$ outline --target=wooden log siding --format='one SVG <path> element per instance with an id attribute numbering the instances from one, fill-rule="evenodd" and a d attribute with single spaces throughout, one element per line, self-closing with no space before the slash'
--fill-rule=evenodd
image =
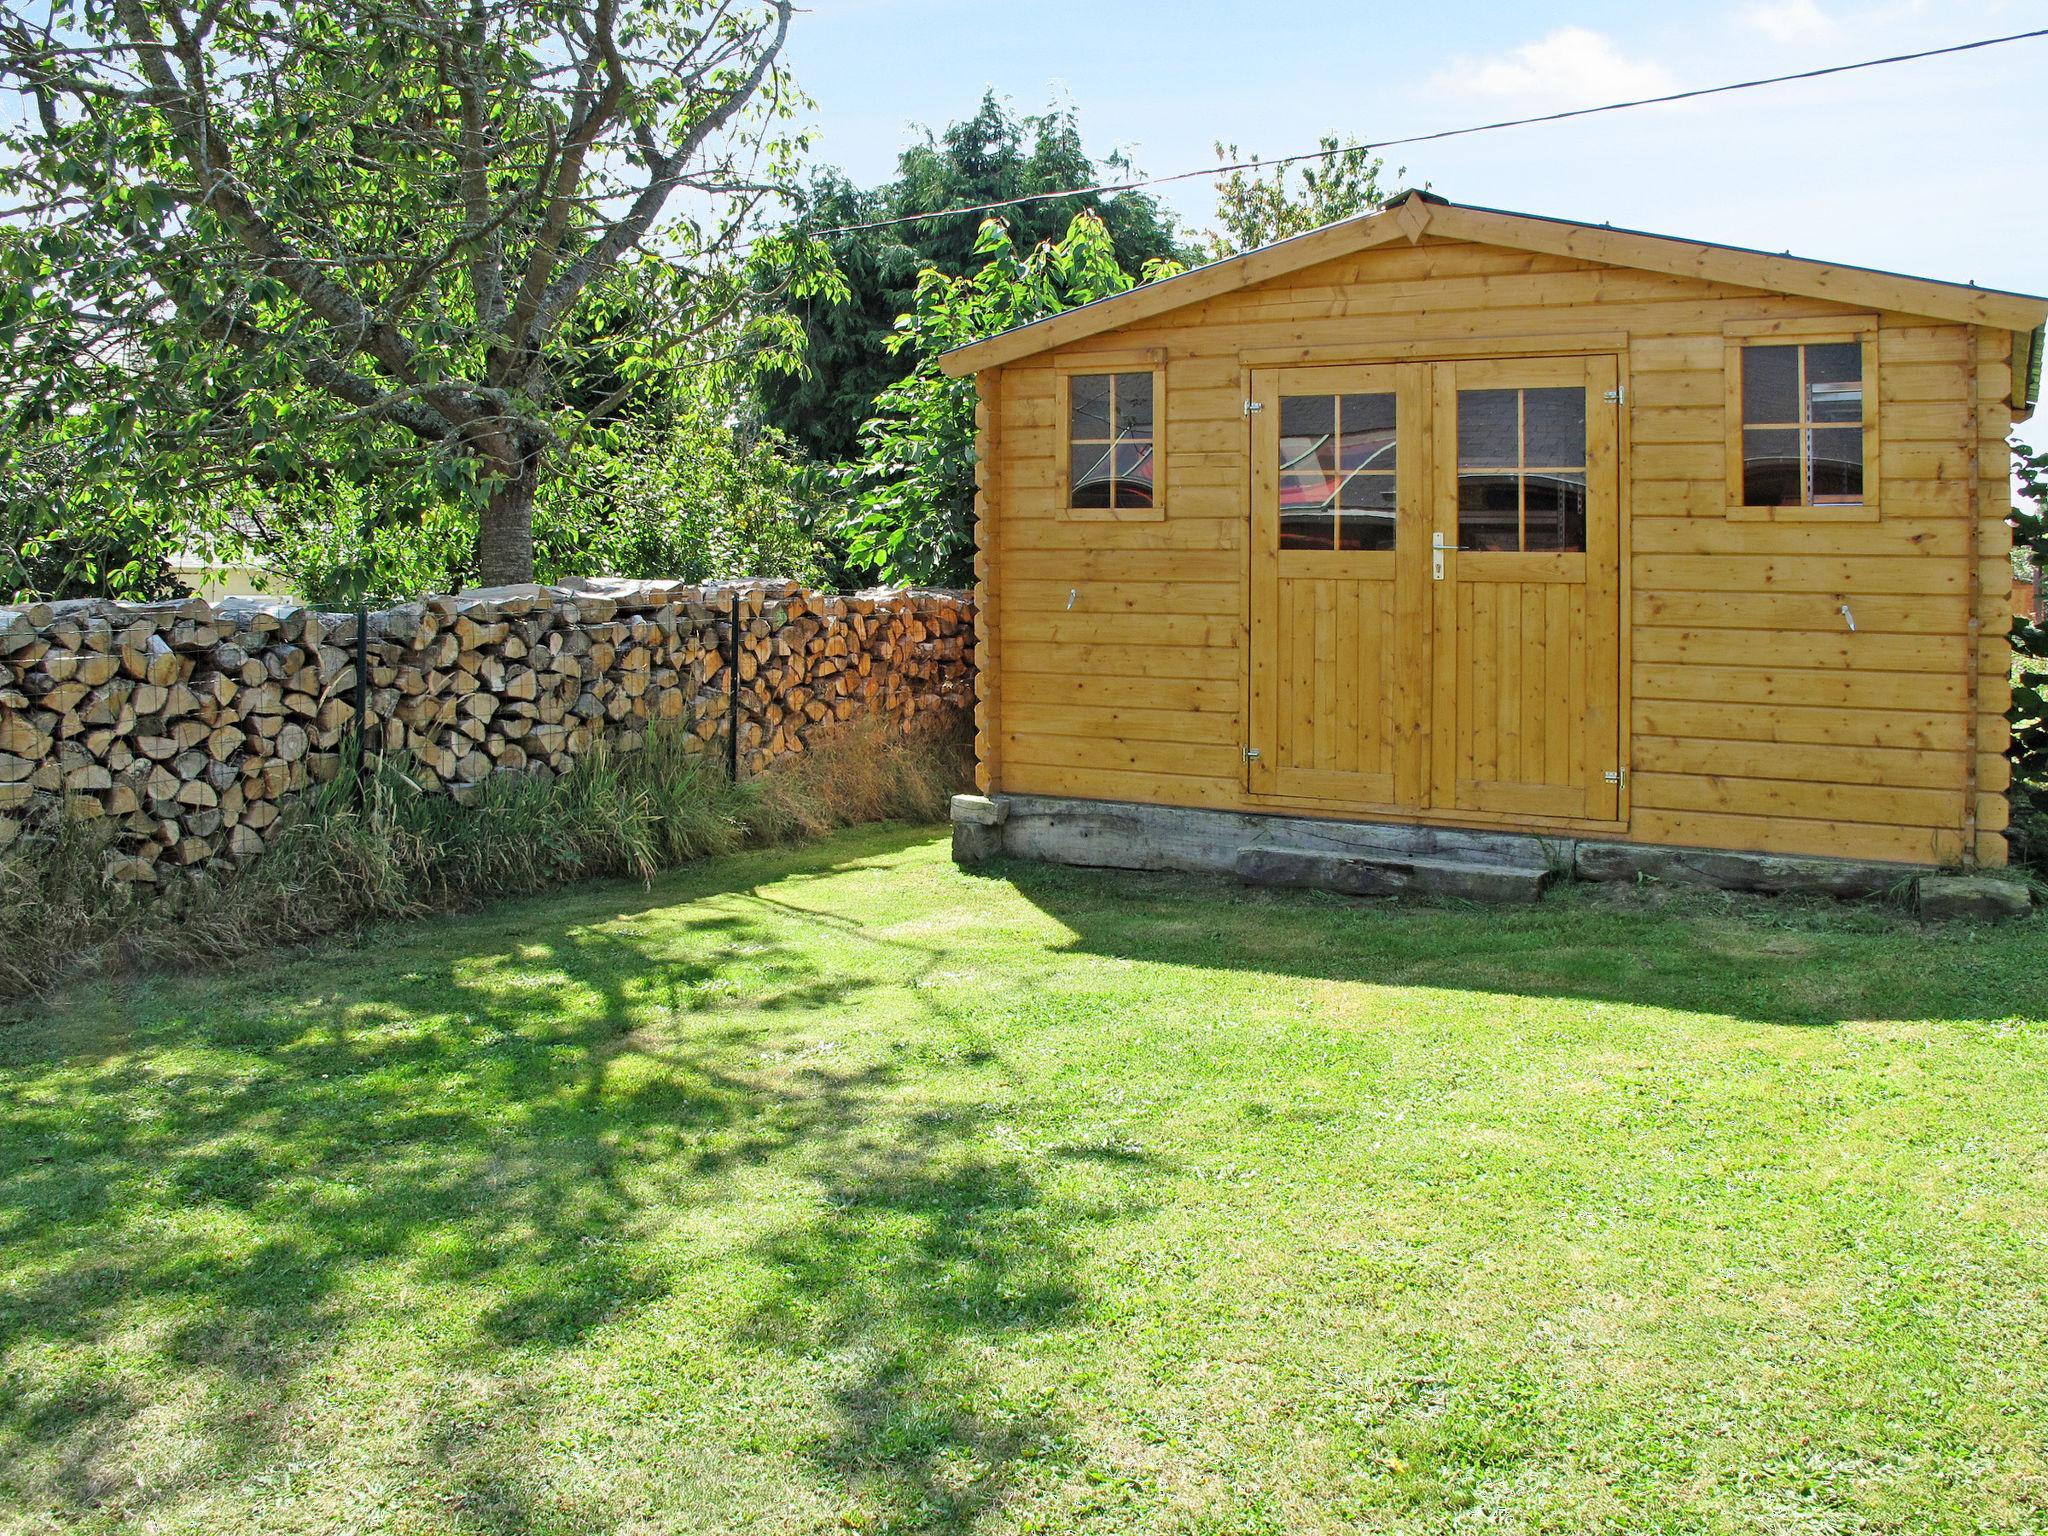
<path id="1" fill-rule="evenodd" d="M 2007 579 L 2006 438 L 2011 418 L 2010 332 L 1981 328 L 1975 350 L 1977 494 L 1970 494 L 1971 328 L 1878 311 L 1881 516 L 1866 522 L 1737 521 L 1726 516 L 1725 325 L 1870 314 L 1830 303 L 1533 251 L 1430 238 L 1364 250 L 1005 364 L 990 406 L 1003 491 L 995 517 L 985 502 L 983 551 L 1003 606 L 984 612 L 984 650 L 995 666 L 984 754 L 999 790 L 1243 809 L 1257 805 L 1245 789 L 1248 525 L 1247 363 L 1555 352 L 1574 335 L 1617 333 L 1627 396 L 1623 419 L 1623 832 L 1642 841 L 1934 862 L 1962 858 L 1974 738 L 1976 857 L 2004 863 Z M 1138 523 L 1068 520 L 1052 502 L 1064 428 L 1054 420 L 1054 364 L 1151 348 L 1165 351 L 1164 520 Z M 1964 658 L 1975 647 L 1979 677 L 1973 699 Z"/>

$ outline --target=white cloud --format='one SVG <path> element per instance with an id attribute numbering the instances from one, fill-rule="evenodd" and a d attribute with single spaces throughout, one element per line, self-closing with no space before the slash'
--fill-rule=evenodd
<path id="1" fill-rule="evenodd" d="M 1815 0 L 1753 0 L 1738 14 L 1742 25 L 1761 33 L 1774 42 L 1788 44 L 1829 39 L 1840 32 L 1839 24 L 1821 9 Z"/>
<path id="2" fill-rule="evenodd" d="M 1678 88 L 1672 74 L 1656 60 L 1626 56 L 1607 35 L 1581 27 L 1566 27 L 1500 54 L 1479 58 L 1457 58 L 1429 82 L 1432 90 L 1511 101 L 1524 105 L 1566 108 L 1669 92 Z"/>

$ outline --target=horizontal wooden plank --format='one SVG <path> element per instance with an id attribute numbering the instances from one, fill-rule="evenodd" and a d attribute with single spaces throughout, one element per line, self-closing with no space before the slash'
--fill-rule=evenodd
<path id="1" fill-rule="evenodd" d="M 1724 358 L 1724 340 L 1717 327 L 1710 332 L 1703 330 L 1698 334 L 1639 334 L 1631 337 L 1629 360 L 1631 383 L 1641 384 L 1647 375 L 1660 372 L 1676 372 L 1712 377 L 1718 386 Z"/>
<path id="2" fill-rule="evenodd" d="M 1632 419 L 1647 411 L 1703 407 L 1719 412 L 1725 404 L 1725 389 L 1721 372 L 1716 369 L 1661 372 L 1631 371 L 1630 396 L 1635 408 Z"/>
<path id="3" fill-rule="evenodd" d="M 1633 576 L 1638 587 L 1654 591 L 1757 593 L 1766 592 L 1839 592 L 1850 598 L 1870 594 L 1920 594 L 1933 596 L 1960 593 L 1968 586 L 1962 562 L 1878 557 L 1786 556 L 1782 557 L 1649 555 L 1635 557 Z"/>
<path id="4" fill-rule="evenodd" d="M 1238 778 L 1221 779 L 1182 773 L 1156 773 L 1004 762 L 998 789 L 1009 793 L 1066 795 L 1084 798 L 1202 807 L 1236 808 L 1241 802 L 1241 787 Z"/>
<path id="5" fill-rule="evenodd" d="M 1694 406 L 1660 408 L 1645 406 L 1639 398 L 1629 417 L 1632 440 L 1639 453 L 1646 445 L 1720 444 L 1725 442 L 1724 410 L 1718 407 Z"/>
<path id="6" fill-rule="evenodd" d="M 1848 628 L 1840 608 L 1849 596 L 1858 634 L 1963 634 L 1967 627 L 1968 605 L 1964 595 L 1931 596 L 1779 592 L 1739 592 L 1698 593 L 1648 589 L 1638 561 L 1632 610 L 1636 624 L 1683 628 L 1727 628 L 1816 632 Z"/>
<path id="7" fill-rule="evenodd" d="M 1921 401 L 1888 400 L 1881 404 L 1879 430 L 1888 449 L 1893 444 L 1916 443 L 1952 444 L 1966 439 L 1970 431 L 1968 402 L 1959 394 L 1945 399 Z"/>
<path id="8" fill-rule="evenodd" d="M 1721 518 L 1680 518 L 1637 515 L 1631 526 L 1632 549 L 1637 555 L 1668 553 L 1755 555 L 1911 556 L 1960 560 L 1966 552 L 1969 532 L 1965 520 L 1887 516 L 1875 522 L 1823 523 L 1744 521 Z"/>
<path id="9" fill-rule="evenodd" d="M 1161 647 L 1219 648 L 1234 651 L 1242 637 L 1234 596 L 1227 609 L 1215 614 L 1154 614 L 1123 612 L 1045 612 L 1006 605 L 1000 619 L 1003 642 L 1049 642 L 1068 645 L 1139 645 Z"/>
<path id="10" fill-rule="evenodd" d="M 1924 326 L 1892 326 L 1880 325 L 1880 369 L 1903 363 L 1962 362 L 1968 357 L 1968 328 L 1961 325 Z"/>
<path id="11" fill-rule="evenodd" d="M 1210 583 L 1237 582 L 1242 569 L 1242 558 L 1231 552 L 1175 550 L 1148 550 L 1141 552 L 1112 549 L 1082 550 L 1048 550 L 1006 549 L 998 552 L 999 569 L 1006 582 L 1037 580 L 1066 583 L 1130 580 L 1163 581 L 1179 580 Z"/>
<path id="12" fill-rule="evenodd" d="M 1639 771 L 1631 776 L 1632 804 L 1639 810 L 1686 811 L 1927 827 L 1962 826 L 1964 798 L 1958 789 L 1913 788 L 1860 784 L 1839 784 L 1780 778 L 1719 777 Z"/>
<path id="13" fill-rule="evenodd" d="M 1944 712 L 1966 708 L 1966 679 L 1958 673 L 1798 670 L 1776 665 L 1740 667 L 1675 666 L 1638 663 L 1631 673 L 1636 699 L 1674 699 L 1754 705 L 1789 704 L 1871 710 L 1901 709 L 1919 712 Z"/>
<path id="14" fill-rule="evenodd" d="M 1967 753 L 1830 744 L 1744 742 L 1638 735 L 1631 740 L 1631 756 L 1638 774 L 1690 775 L 1719 778 L 1791 779 L 1799 782 L 1876 785 L 1918 789 L 1949 788 L 1959 793 L 1966 777 Z"/>
<path id="15" fill-rule="evenodd" d="M 1645 842 L 1771 853 L 1823 855 L 1937 865 L 1953 863 L 1961 856 L 1962 842 L 1959 830 L 1946 828 L 1892 827 L 1863 823 L 1638 808 L 1631 817 L 1631 836 Z"/>
<path id="16" fill-rule="evenodd" d="M 1944 673 L 1962 668 L 1969 644 L 1963 635 L 1895 635 L 1861 630 L 1852 634 L 1844 627 L 1821 631 L 1691 628 L 1665 628 L 1639 624 L 1633 633 L 1632 654 L 1637 663 L 1716 667 L 1766 664 L 1791 668 Z"/>
<path id="17" fill-rule="evenodd" d="M 1632 477 L 1636 483 L 1666 481 L 1702 481 L 1718 483 L 1723 477 L 1725 448 L 1718 440 L 1693 443 L 1657 443 L 1635 444 L 1631 455 Z"/>
<path id="18" fill-rule="evenodd" d="M 1403 242 L 1348 257 L 1339 257 L 1303 270 L 1298 276 L 1304 281 L 1331 285 L 1494 274 L 1585 271 L 1596 265 L 1577 258 L 1550 253 L 1523 251 L 1462 241 L 1425 243 L 1411 245 Z"/>
<path id="19" fill-rule="evenodd" d="M 1235 720 L 1243 698 L 1239 678 L 1191 680 L 1150 677 L 1126 677 L 1093 673 L 1069 674 L 1027 673 L 1004 668 L 1001 681 L 1002 704 L 1045 704 L 1064 707 L 1157 709 L 1222 714 Z"/>
<path id="20" fill-rule="evenodd" d="M 1629 504 L 1635 514 L 1623 524 L 1628 527 L 1638 518 L 1651 516 L 1675 519 L 1726 519 L 1729 501 L 1726 487 L 1718 477 L 1710 480 L 1680 480 L 1653 482 L 1636 481 L 1625 488 Z"/>
<path id="21" fill-rule="evenodd" d="M 1755 297 L 1693 278 L 1615 268 L 1588 267 L 1573 271 L 1533 273 L 1432 274 L 1424 277 L 1324 283 L 1305 272 L 1288 281 L 1272 283 L 1206 302 L 1192 324 L 1229 323 L 1260 319 L 1306 319 L 1363 314 L 1478 313 L 1529 308 L 1541 305 L 1599 307 L 1603 314 L 1615 306 L 1722 303 L 1749 305 Z"/>
<path id="22" fill-rule="evenodd" d="M 1900 402 L 1965 400 L 1968 387 L 1969 370 L 1966 362 L 1906 364 L 1885 359 L 1880 366 L 1880 401 L 1888 407 Z"/>
<path id="23" fill-rule="evenodd" d="M 1968 450 L 1963 444 L 1953 441 L 1936 443 L 1896 442 L 1887 438 L 1883 441 L 1880 498 L 1887 499 L 1893 480 L 1958 481 L 1965 479 L 1969 473 Z"/>
<path id="24" fill-rule="evenodd" d="M 1065 674 L 1095 672 L 1110 676 L 1215 680 L 1242 676 L 1242 658 L 1232 649 L 1169 646 L 1061 644 L 1003 637 L 999 653 L 1005 677 L 1014 672 Z"/>
<path id="25" fill-rule="evenodd" d="M 1805 301 L 1762 299 L 1602 306 L 1594 315 L 1568 307 L 1508 308 L 1444 313 L 1374 314 L 1300 320 L 1211 320 L 1188 312 L 1121 331 L 1113 338 L 1119 347 L 1171 347 L 1196 356 L 1237 357 L 1247 350 L 1481 339 L 1505 336 L 1527 337 L 1585 331 L 1590 324 L 1612 332 L 1680 334 L 1709 331 L 1717 348 L 1721 323 L 1739 313 L 1800 312 Z"/>
<path id="26" fill-rule="evenodd" d="M 1038 703 L 1010 699 L 1003 704 L 1003 725 L 1008 731 L 1025 736 L 1040 735 L 1230 746 L 1242 752 L 1242 730 L 1235 713 L 1207 712 L 1159 707 L 1121 707 L 1064 703 Z"/>
<path id="27" fill-rule="evenodd" d="M 1169 424 L 1168 441 L 1179 441 L 1174 429 L 1183 423 L 1231 420 L 1244 421 L 1244 395 L 1241 380 L 1233 377 L 1226 385 L 1182 385 L 1178 376 L 1170 373 L 1167 394 L 1167 417 Z"/>
<path id="28" fill-rule="evenodd" d="M 1025 764 L 1103 772 L 1188 775 L 1210 778 L 1227 778 L 1242 771 L 1242 749 L 1239 745 L 1055 735 L 1041 732 L 1009 731 L 1001 732 L 1000 747 L 1004 762 L 1013 768 Z"/>
<path id="29" fill-rule="evenodd" d="M 1238 605 L 1241 584 L 1234 578 L 1226 582 L 1164 581 L 1136 579 L 1052 581 L 1011 576 L 1001 591 L 1006 609 L 1012 613 L 1027 611 L 1070 614 L 1077 617 L 1090 614 L 1128 614 L 1235 615 Z"/>
<path id="30" fill-rule="evenodd" d="M 1683 700 L 1636 699 L 1630 711 L 1634 735 L 1760 742 L 1801 742 L 1942 751 L 1963 751 L 1967 735 L 1968 718 L 1961 713 L 1859 710 L 1783 705 L 1761 710 L 1752 704 Z"/>
<path id="31" fill-rule="evenodd" d="M 1175 515 L 1157 522 L 1089 522 L 1047 517 L 1010 517 L 1002 523 L 1003 546 L 1013 550 L 1073 550 L 1077 549 L 1239 551 L 1244 525 L 1237 519 L 1182 517 L 1177 506 Z"/>

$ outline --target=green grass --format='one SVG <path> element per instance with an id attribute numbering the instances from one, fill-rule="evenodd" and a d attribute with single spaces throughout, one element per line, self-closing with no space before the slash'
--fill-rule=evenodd
<path id="1" fill-rule="evenodd" d="M 2048 1530 L 2048 958 L 2041 927 L 1921 929 L 1897 913 L 1574 890 L 1515 913 L 1387 905 L 1029 866 L 957 873 L 934 832 L 873 828 L 698 865 L 641 886 L 601 882 L 215 974 L 91 983 L 0 1024 L 0 1530 L 313 1532 L 1292 1531 L 2019 1532 Z"/>

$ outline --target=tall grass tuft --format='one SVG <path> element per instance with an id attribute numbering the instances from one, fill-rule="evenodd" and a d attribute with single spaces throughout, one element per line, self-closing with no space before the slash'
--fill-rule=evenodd
<path id="1" fill-rule="evenodd" d="M 688 752 L 681 732 L 656 731 L 636 753 L 599 747 L 559 779 L 507 774 L 487 782 L 467 805 L 418 788 L 402 759 L 355 767 L 302 795 L 264 853 L 244 867 L 143 889 L 102 879 L 108 830 L 76 821 L 24 836 L 0 858 L 0 996 L 33 995 L 87 971 L 129 971 L 227 959 L 388 919 L 449 910 L 595 876 L 628 876 L 645 882 L 663 869 L 752 846 L 805 840 L 841 826 L 879 820 L 936 821 L 971 774 L 970 738 L 963 721 L 922 721 L 907 732 L 877 721 L 842 726 L 811 751 L 753 779 L 729 785 L 716 755 Z"/>

